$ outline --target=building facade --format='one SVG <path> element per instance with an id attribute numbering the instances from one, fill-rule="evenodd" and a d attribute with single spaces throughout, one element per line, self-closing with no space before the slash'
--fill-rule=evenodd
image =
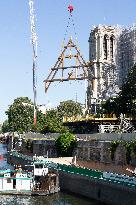
<path id="1" fill-rule="evenodd" d="M 87 94 L 88 107 L 91 113 L 96 113 L 99 109 L 101 102 L 109 98 L 117 95 L 119 91 L 119 87 L 121 86 L 124 81 L 129 69 L 136 61 L 136 29 L 134 26 L 130 28 L 124 28 L 117 26 L 112 26 L 100 25 L 91 30 L 89 40 L 89 60 L 93 62 L 93 66 L 90 67 L 89 72 L 89 76 Z"/>
<path id="2" fill-rule="evenodd" d="M 118 40 L 117 49 L 117 67 L 119 71 L 119 86 L 121 86 L 125 81 L 125 79 L 127 75 L 129 70 L 136 62 L 136 28 L 134 24 L 132 27 L 122 29 L 122 31 Z"/>

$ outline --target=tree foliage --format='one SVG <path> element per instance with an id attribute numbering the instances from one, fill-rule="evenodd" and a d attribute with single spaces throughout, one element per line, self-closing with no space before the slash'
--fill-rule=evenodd
<path id="1" fill-rule="evenodd" d="M 75 102 L 72 100 L 68 100 L 66 101 L 60 102 L 60 104 L 57 108 L 58 112 L 60 116 L 60 117 L 67 116 L 69 117 L 74 116 L 81 115 L 82 113 L 82 107 L 80 103 L 79 102 Z"/>
<path id="2" fill-rule="evenodd" d="M 64 157 L 68 157 L 72 156 L 73 151 L 76 146 L 76 139 L 74 135 L 70 133 L 66 132 L 68 133 L 64 133 L 60 135 L 57 139 L 55 143 L 58 155 L 59 156 Z"/>
<path id="3" fill-rule="evenodd" d="M 45 117 L 37 108 L 37 126 L 36 130 L 35 129 L 33 123 L 34 108 L 33 105 L 32 101 L 26 97 L 21 97 L 16 99 L 15 99 L 13 103 L 6 112 L 7 116 L 8 114 L 8 118 L 9 126 L 11 131 L 23 132 L 34 131 L 38 131 L 39 133 L 43 128 L 45 124 Z"/>
<path id="4" fill-rule="evenodd" d="M 67 127 L 63 126 L 63 123 L 61 118 L 58 113 L 57 109 L 54 109 L 47 111 L 45 121 L 45 126 L 44 133 L 49 132 L 55 133 L 59 133 L 67 131 L 68 129 Z"/>
<path id="5" fill-rule="evenodd" d="M 114 158 L 115 153 L 118 146 L 120 142 L 121 141 L 113 141 L 112 140 L 110 149 L 111 157 L 112 161 Z"/>
<path id="6" fill-rule="evenodd" d="M 136 63 L 130 70 L 127 77 L 125 82 L 122 86 L 121 91 L 119 95 L 119 102 L 120 100 L 119 106 L 121 110 L 121 112 L 125 114 L 129 114 L 133 115 L 136 114 Z"/>
<path id="7" fill-rule="evenodd" d="M 73 100 L 67 100 L 69 101 L 64 101 L 60 103 L 56 109 L 54 109 L 47 111 L 46 115 L 46 119 L 44 133 L 48 132 L 52 132 L 61 133 L 69 131 L 68 127 L 64 126 L 63 123 L 63 117 L 66 116 L 70 117 L 72 116 L 76 116 L 82 114 L 82 107 L 80 103 L 72 101 Z"/>
<path id="8" fill-rule="evenodd" d="M 136 63 L 129 71 L 127 78 L 126 78 L 124 83 L 121 88 L 121 90 L 118 96 L 118 97 L 110 99 L 109 98 L 103 106 L 104 111 L 105 111 L 109 113 L 115 113 L 118 117 L 121 113 L 126 114 L 128 114 L 132 116 L 136 115 Z"/>
<path id="9" fill-rule="evenodd" d="M 1 128 L 2 133 L 5 133 L 10 131 L 10 128 L 8 120 L 5 120 L 2 125 L 2 130 Z"/>
<path id="10" fill-rule="evenodd" d="M 106 114 L 116 114 L 117 117 L 119 117 L 122 112 L 121 104 L 120 99 L 121 98 L 117 97 L 115 98 L 110 98 L 105 102 L 102 104 L 102 112 Z"/>
<path id="11" fill-rule="evenodd" d="M 118 141 L 112 141 L 111 144 L 110 150 L 111 154 L 111 158 L 113 161 L 115 153 L 117 148 L 119 145 L 120 144 L 124 146 L 126 151 L 126 160 L 127 164 L 130 164 L 132 159 L 131 158 L 132 151 L 135 155 L 136 157 L 136 140 L 130 141 L 116 140 Z"/>
<path id="12" fill-rule="evenodd" d="M 62 102 L 60 104 L 56 109 L 52 109 L 46 112 L 46 115 L 42 114 L 37 108 L 37 123 L 36 130 L 33 124 L 33 118 L 34 110 L 32 101 L 27 97 L 21 97 L 16 99 L 15 99 L 13 103 L 6 112 L 8 116 L 9 130 L 12 131 L 25 132 L 32 131 L 43 132 L 41 133 L 52 132 L 53 132 L 61 133 L 69 131 L 67 127 L 63 125 L 63 117 L 64 115 L 69 116 L 78 115 L 82 113 L 82 107 L 80 103 L 77 103 L 71 100 Z"/>

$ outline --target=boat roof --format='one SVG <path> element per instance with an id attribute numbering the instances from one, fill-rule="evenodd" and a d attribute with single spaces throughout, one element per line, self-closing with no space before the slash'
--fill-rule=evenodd
<path id="1" fill-rule="evenodd" d="M 14 177 L 8 177 L 8 178 L 3 176 L 1 177 L 0 175 L 0 179 L 10 179 L 23 180 L 33 180 L 33 178 L 32 177 L 28 178 L 30 177 L 23 177 L 25 178 L 21 177 L 16 177 L 18 178 Z"/>
<path id="2" fill-rule="evenodd" d="M 45 165 L 50 163 L 50 161 L 42 160 L 41 161 L 37 161 L 33 163 L 36 164 L 45 164 Z"/>
<path id="3" fill-rule="evenodd" d="M 10 169 L 6 169 L 4 170 L 0 170 L 0 174 L 10 173 L 12 171 Z"/>
<path id="4" fill-rule="evenodd" d="M 47 159 L 41 159 L 43 160 L 39 160 L 32 162 L 35 164 L 48 164 L 53 163 L 49 160 Z"/>

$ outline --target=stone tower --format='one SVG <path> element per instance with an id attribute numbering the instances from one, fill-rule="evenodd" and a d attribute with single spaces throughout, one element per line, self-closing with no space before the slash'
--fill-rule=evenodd
<path id="1" fill-rule="evenodd" d="M 87 93 L 88 108 L 89 108 L 91 113 L 96 113 L 99 108 L 101 101 L 105 100 L 110 97 L 114 95 L 117 93 L 118 87 L 116 84 L 118 76 L 117 70 L 116 67 L 116 61 L 117 41 L 119 33 L 118 29 L 119 28 L 110 26 L 102 25 L 104 26 L 100 25 L 91 30 L 91 31 L 89 39 L 89 60 L 94 62 L 92 63 L 94 63 L 92 67 L 90 67 L 89 72 L 88 86 Z"/>

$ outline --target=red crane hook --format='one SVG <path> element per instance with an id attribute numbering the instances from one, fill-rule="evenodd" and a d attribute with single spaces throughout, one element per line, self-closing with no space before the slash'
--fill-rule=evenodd
<path id="1" fill-rule="evenodd" d="M 69 10 L 70 14 L 73 12 L 74 8 L 72 5 L 69 5 L 68 8 L 68 12 Z"/>

